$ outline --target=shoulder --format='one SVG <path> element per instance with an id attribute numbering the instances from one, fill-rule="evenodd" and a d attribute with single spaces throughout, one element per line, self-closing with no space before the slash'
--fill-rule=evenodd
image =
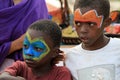
<path id="1" fill-rule="evenodd" d="M 75 46 L 71 48 L 70 48 L 65 51 L 67 59 L 68 57 L 71 58 L 69 57 L 74 58 L 72 57 L 77 56 L 81 54 L 83 50 L 81 46 L 81 44 Z"/>
<path id="2" fill-rule="evenodd" d="M 71 53 L 75 53 L 80 51 L 81 49 L 81 44 L 77 45 L 73 46 L 75 47 L 69 48 L 62 49 L 65 53 L 65 54 L 69 53 L 67 54 Z"/>
<path id="3" fill-rule="evenodd" d="M 110 43 L 113 45 L 120 45 L 120 38 L 110 38 Z"/>
<path id="4" fill-rule="evenodd" d="M 68 68 L 64 66 L 54 66 L 53 71 L 52 69 L 52 73 L 60 75 L 64 75 L 62 74 L 66 75 L 70 75 L 70 72 Z"/>
<path id="5" fill-rule="evenodd" d="M 120 41 L 120 38 L 109 38 L 113 41 Z"/>
<path id="6" fill-rule="evenodd" d="M 69 70 L 64 66 L 54 66 L 54 70 L 51 71 L 53 75 L 54 75 L 56 79 L 54 80 L 71 80 L 71 74 Z"/>
<path id="7" fill-rule="evenodd" d="M 69 74 L 69 71 L 67 67 L 63 66 L 55 66 L 53 67 L 54 71 L 59 72 L 66 72 L 67 73 L 68 72 Z"/>

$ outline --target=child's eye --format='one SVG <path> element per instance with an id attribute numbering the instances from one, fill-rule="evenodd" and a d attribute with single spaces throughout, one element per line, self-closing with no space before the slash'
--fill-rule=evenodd
<path id="1" fill-rule="evenodd" d="M 44 49 L 37 47 L 35 47 L 35 50 L 39 52 L 42 52 Z"/>
<path id="2" fill-rule="evenodd" d="M 26 49 L 28 49 L 29 46 L 24 44 L 23 47 Z"/>
<path id="3" fill-rule="evenodd" d="M 91 27 L 96 25 L 96 23 L 92 22 L 87 23 L 90 25 L 88 26 L 92 26 Z"/>
<path id="4" fill-rule="evenodd" d="M 80 25 L 81 27 L 81 23 L 79 22 L 75 22 L 75 25 L 79 27 Z"/>

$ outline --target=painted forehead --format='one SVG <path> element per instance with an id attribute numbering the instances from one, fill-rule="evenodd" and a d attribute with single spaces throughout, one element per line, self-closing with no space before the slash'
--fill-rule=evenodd
<path id="1" fill-rule="evenodd" d="M 79 10 L 81 9 L 76 9 L 74 13 L 74 21 L 87 22 L 93 22 L 97 23 L 97 26 L 100 27 L 101 27 L 103 20 L 103 16 L 102 15 L 98 16 L 98 14 L 96 10 L 94 10 L 94 9 L 84 13 L 83 15 L 81 11 Z"/>
<path id="2" fill-rule="evenodd" d="M 42 37 L 34 38 L 36 39 L 31 39 L 31 38 L 28 32 L 27 31 L 26 36 L 24 42 L 24 44 L 29 45 L 30 49 L 32 50 L 28 50 L 23 48 L 23 51 L 24 55 L 22 55 L 26 58 L 28 58 L 30 57 L 26 55 L 27 53 L 32 54 L 34 54 L 34 57 L 32 57 L 34 61 L 35 60 L 39 61 L 40 60 L 48 54 L 50 50 L 49 46 L 48 46 L 45 41 Z M 32 48 L 33 47 L 37 47 L 41 49 L 43 49 L 43 51 L 41 52 L 37 52 L 33 49 L 35 48 Z M 31 47 L 30 47 L 31 44 L 33 46 Z M 28 52 L 29 51 L 31 52 Z"/>
<path id="3" fill-rule="evenodd" d="M 30 43 L 34 43 L 39 41 L 40 42 L 44 44 L 47 48 L 49 48 L 44 39 L 42 38 L 44 37 L 38 37 L 33 39 L 32 40 L 30 35 L 27 31 L 26 33 L 26 37 Z"/>

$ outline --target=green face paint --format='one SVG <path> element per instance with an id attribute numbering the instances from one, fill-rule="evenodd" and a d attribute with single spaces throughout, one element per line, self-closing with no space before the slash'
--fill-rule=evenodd
<path id="1" fill-rule="evenodd" d="M 23 54 L 24 59 L 31 59 L 37 61 L 39 61 L 45 57 L 50 51 L 50 49 L 43 38 L 42 37 L 36 38 L 32 40 L 29 34 L 27 33 L 26 32 L 26 36 L 24 40 Z"/>

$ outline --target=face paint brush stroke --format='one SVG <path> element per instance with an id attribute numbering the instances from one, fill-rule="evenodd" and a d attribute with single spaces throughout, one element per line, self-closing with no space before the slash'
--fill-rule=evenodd
<path id="1" fill-rule="evenodd" d="M 96 10 L 91 10 L 83 14 L 81 13 L 80 9 L 76 9 L 74 13 L 74 21 L 85 22 L 93 22 L 97 23 L 98 28 L 100 28 L 103 22 L 103 16 L 102 15 L 100 16 L 99 17 Z"/>
<path id="2" fill-rule="evenodd" d="M 42 37 L 38 38 L 36 38 L 32 40 L 29 34 L 27 33 L 24 41 L 23 54 L 24 59 L 33 59 L 31 60 L 39 61 L 43 58 L 49 53 L 50 49 Z"/>

